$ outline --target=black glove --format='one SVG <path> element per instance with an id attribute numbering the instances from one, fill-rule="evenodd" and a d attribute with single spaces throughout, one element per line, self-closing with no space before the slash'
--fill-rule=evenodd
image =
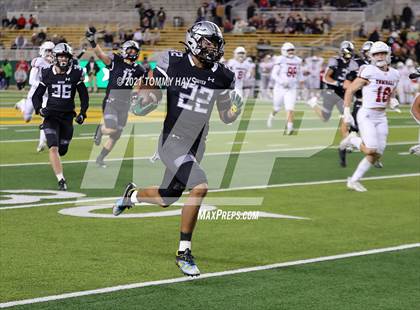
<path id="1" fill-rule="evenodd" d="M 49 115 L 49 112 L 47 108 L 45 107 L 46 108 L 41 108 L 39 111 L 39 115 L 45 118 L 46 117 Z"/>
<path id="2" fill-rule="evenodd" d="M 86 31 L 85 36 L 87 40 L 91 45 L 94 49 L 96 47 L 96 43 L 95 38 L 96 29 L 92 27 L 91 27 Z"/>
<path id="3" fill-rule="evenodd" d="M 76 116 L 75 120 L 79 125 L 83 124 L 84 121 L 87 117 L 85 113 L 80 113 Z"/>

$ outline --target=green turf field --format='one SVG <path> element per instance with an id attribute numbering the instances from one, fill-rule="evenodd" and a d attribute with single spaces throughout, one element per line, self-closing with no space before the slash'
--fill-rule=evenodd
<path id="1" fill-rule="evenodd" d="M 128 181 L 135 180 L 139 185 L 159 184 L 163 165 L 159 162 L 151 164 L 148 158 L 154 153 L 164 111 L 161 106 L 154 116 L 143 119 L 132 118 L 115 152 L 111 152 L 108 169 L 98 169 L 93 162 L 100 148 L 93 146 L 92 137 L 97 123 L 92 116 L 84 126 L 75 126 L 75 134 L 68 154 L 63 158 L 65 175 L 69 184 L 68 197 L 57 197 L 55 192 L 57 183 L 48 163 L 48 152 L 36 153 L 38 133 L 36 124 L 24 125 L 10 109 L 22 96 L 20 92 L 0 92 L 0 308 L 7 302 L 76 292 L 76 297 L 39 303 L 31 299 L 24 309 L 180 309 L 417 309 L 420 298 L 420 158 L 408 154 L 409 147 L 418 141 L 418 128 L 405 107 L 402 114 L 388 113 L 390 132 L 382 169 L 371 168 L 363 182 L 369 191 L 365 193 L 349 192 L 345 186 L 345 179 L 352 174 L 362 156 L 358 151 L 348 155 L 348 168 L 339 168 L 336 146 L 339 141 L 336 115 L 327 123 L 322 123 L 303 104 L 298 115 L 296 135 L 283 136 L 284 122 L 279 117 L 271 130 L 264 125 L 271 106 L 266 103 L 249 103 L 242 119 L 229 127 L 213 117 L 203 166 L 207 171 L 212 190 L 204 203 L 224 211 L 256 211 L 297 218 L 262 217 L 257 220 L 200 220 L 194 235 L 193 251 L 204 278 L 179 283 L 181 275 L 174 262 L 179 232 L 179 215 L 150 217 L 150 212 L 180 211 L 179 205 L 163 210 L 153 206 L 139 206 L 117 218 L 111 216 L 110 206 Z M 207 278 L 205 274 L 398 246 L 417 244 L 410 249 L 323 261 L 244 273 L 220 275 Z M 158 285 L 84 296 L 77 292 L 169 279 L 176 279 Z M 92 112 L 100 107 L 101 93 L 92 97 Z"/>

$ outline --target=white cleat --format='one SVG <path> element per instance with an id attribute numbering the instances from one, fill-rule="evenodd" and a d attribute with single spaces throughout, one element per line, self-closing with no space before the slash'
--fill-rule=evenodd
<path id="1" fill-rule="evenodd" d="M 318 104 L 318 98 L 315 96 L 314 96 L 311 98 L 306 102 L 308 106 L 312 107 L 310 108 L 315 108 Z"/>
<path id="2" fill-rule="evenodd" d="M 354 190 L 358 192 L 366 192 L 367 190 L 360 182 L 356 181 L 352 181 L 351 178 L 348 178 L 347 183 L 347 188 Z"/>
<path id="3" fill-rule="evenodd" d="M 23 105 L 24 105 L 26 100 L 24 99 L 22 99 L 16 103 L 15 106 L 14 106 L 16 110 L 20 110 L 23 114 Z"/>
<path id="4" fill-rule="evenodd" d="M 348 148 L 352 148 L 351 139 L 352 138 L 357 136 L 358 135 L 354 132 L 351 132 L 349 135 L 340 142 L 339 147 L 340 150 L 347 150 Z"/>
<path id="5" fill-rule="evenodd" d="M 46 149 L 46 144 L 43 140 L 43 142 L 40 142 L 37 147 L 37 151 L 38 153 L 44 151 L 45 147 Z"/>
<path id="6" fill-rule="evenodd" d="M 267 126 L 268 128 L 272 128 L 272 124 L 274 117 L 272 114 L 273 113 L 270 113 L 268 118 L 267 121 Z"/>

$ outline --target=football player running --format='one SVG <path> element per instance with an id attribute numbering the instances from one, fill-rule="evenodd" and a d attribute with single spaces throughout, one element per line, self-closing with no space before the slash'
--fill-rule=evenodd
<path id="1" fill-rule="evenodd" d="M 348 145 L 352 145 L 364 153 L 364 157 L 351 177 L 347 181 L 347 188 L 360 192 L 368 191 L 359 181 L 377 160 L 382 156 L 385 149 L 388 132 L 388 123 L 386 115 L 386 110 L 387 106 L 394 110 L 398 105 L 398 101 L 394 98 L 392 98 L 400 78 L 399 72 L 390 66 L 391 52 L 389 47 L 384 42 L 378 41 L 372 45 L 369 53 L 371 61 L 371 64 L 363 66 L 360 70 L 358 76 L 346 91 L 344 101 L 344 123 L 354 125 L 354 119 L 350 111 L 350 107 L 354 94 L 361 88 L 363 93 L 362 106 L 357 114 L 359 129 L 361 137 L 351 134 L 341 141 L 340 148 L 345 149 Z"/>
<path id="2" fill-rule="evenodd" d="M 99 146 L 103 135 L 109 136 L 96 160 L 96 164 L 100 167 L 106 168 L 105 158 L 111 151 L 120 137 L 127 122 L 130 107 L 131 93 L 134 87 L 139 86 L 145 71 L 142 65 L 135 63 L 140 53 L 140 47 L 137 42 L 130 40 L 123 43 L 119 54 L 115 54 L 107 55 L 96 42 L 94 29 L 90 28 L 86 33 L 86 37 L 93 49 L 97 57 L 102 60 L 110 71 L 108 84 L 102 106 L 104 123 L 98 125 L 94 137 L 94 143 Z"/>
<path id="3" fill-rule="evenodd" d="M 245 48 L 239 45 L 234 51 L 234 58 L 230 59 L 227 63 L 228 68 L 235 73 L 235 89 L 236 93 L 240 95 L 243 99 L 247 95 L 244 89 L 246 87 L 251 83 L 255 75 L 255 65 L 251 62 L 247 61 L 246 52 Z"/>
<path id="4" fill-rule="evenodd" d="M 352 82 L 357 78 L 358 72 L 361 67 L 370 63 L 369 56 L 369 51 L 374 42 L 371 41 L 367 41 L 363 43 L 360 52 L 360 57 L 357 57 L 354 59 L 358 66 L 358 70 L 354 70 L 349 72 L 346 76 L 343 86 L 344 90 L 346 90 Z M 359 132 L 357 120 L 357 114 L 359 110 L 362 105 L 362 90 L 358 90 L 355 94 L 355 100 L 353 104 L 352 114 L 354 121 L 354 125 L 350 125 L 349 132 L 354 132 L 358 133 Z M 340 160 L 340 167 L 347 167 L 346 158 L 346 153 L 351 152 L 352 148 L 351 146 L 347 149 L 343 150 L 339 148 L 338 152 Z M 375 166 L 380 167 L 378 163 L 375 163 Z"/>
<path id="5" fill-rule="evenodd" d="M 75 120 L 78 124 L 82 124 L 86 118 L 86 114 L 89 104 L 89 98 L 87 89 L 84 83 L 84 71 L 78 66 L 73 65 L 73 53 L 71 47 L 65 43 L 59 43 L 54 47 L 53 52 L 54 65 L 47 68 L 42 69 L 39 84 L 32 97 L 32 101 L 35 112 L 44 118 L 42 125 L 44 129 L 48 145 L 50 162 L 58 181 L 58 186 L 59 190 L 67 190 L 67 185 L 66 180 L 63 174 L 63 168 L 59 158 L 67 153 L 73 134 L 73 120 L 75 116 Z M 74 99 L 76 91 L 79 93 L 80 102 L 81 106 L 79 114 L 75 114 L 75 104 Z M 43 106 L 43 99 L 45 91 L 49 94 L 45 106 Z"/>
<path id="6" fill-rule="evenodd" d="M 32 102 L 32 97 L 39 84 L 41 76 L 41 69 L 50 67 L 53 61 L 53 57 L 52 52 L 54 47 L 54 43 L 50 41 L 45 41 L 39 48 L 39 57 L 34 58 L 31 62 L 31 68 L 29 78 L 29 84 L 31 87 L 27 95 L 27 98 L 22 100 L 17 103 L 15 107 L 21 111 L 23 118 L 25 122 L 30 122 L 32 118 L 34 112 L 34 108 Z M 40 152 L 44 150 L 46 145 L 46 139 L 44 131 L 40 125 L 40 133 L 39 142 L 37 148 L 37 152 Z M 45 94 L 43 98 L 43 105 L 45 105 L 49 94 Z"/>
<path id="7" fill-rule="evenodd" d="M 217 107 L 220 119 L 227 124 L 233 122 L 240 114 L 243 103 L 242 98 L 233 90 L 235 83 L 235 74 L 226 67 L 218 62 L 224 53 L 224 39 L 218 26 L 211 22 L 203 21 L 194 24 L 186 33 L 186 52 L 172 51 L 166 52 L 158 61 L 155 69 L 149 72 L 149 78 L 166 79 L 170 80 L 174 77 L 187 79 L 191 82 L 171 83 L 167 88 L 167 111 L 158 145 L 159 156 L 166 168 L 162 184 L 158 187 L 138 188 L 132 183 L 128 184 L 122 197 L 114 205 L 113 214 L 118 215 L 126 209 L 133 207 L 136 203 L 144 202 L 166 207 L 176 202 L 185 190 L 189 190 L 189 195 L 182 209 L 179 246 L 176 256 L 176 264 L 185 275 L 192 276 L 198 276 L 200 271 L 195 263 L 192 254 L 191 240 L 198 216 L 200 206 L 207 193 L 208 185 L 206 174 L 200 164 L 204 154 L 205 142 L 209 128 L 209 119 L 215 103 Z M 148 89 L 143 91 L 141 103 L 131 109 L 136 115 L 144 115 L 151 111 L 150 106 L 156 106 L 156 101 L 162 97 L 161 91 L 157 89 L 153 90 Z"/>
<path id="8" fill-rule="evenodd" d="M 420 94 L 417 94 L 416 98 L 415 98 L 410 111 L 413 117 L 420 126 Z M 420 130 L 419 132 L 419 144 L 411 147 L 409 151 L 411 153 L 409 154 L 414 154 L 418 156 L 420 156 Z M 416 79 L 420 77 L 420 67 L 417 67 L 415 72 L 409 75 L 410 79 Z"/>
<path id="9" fill-rule="evenodd" d="M 267 122 L 267 127 L 271 128 L 274 117 L 280 110 L 282 105 L 284 104 L 287 116 L 287 125 L 286 134 L 289 135 L 293 132 L 294 111 L 297 97 L 297 91 L 298 87 L 303 88 L 302 66 L 302 59 L 295 55 L 295 46 L 291 43 L 287 42 L 282 45 L 281 52 L 282 55 L 278 57 L 275 65 L 272 70 L 271 77 L 274 83 L 273 96 L 273 111 L 269 114 Z"/>
<path id="10" fill-rule="evenodd" d="M 347 75 L 354 70 L 356 73 L 359 67 L 354 58 L 354 44 L 348 41 L 343 41 L 340 45 L 340 54 L 338 57 L 330 58 L 328 63 L 328 67 L 324 75 L 323 80 L 326 84 L 328 89 L 323 94 L 323 103 L 322 116 L 324 121 L 328 121 L 330 119 L 334 106 L 336 106 L 340 114 L 340 128 L 342 139 L 348 135 L 348 126 L 342 121 L 343 109 L 343 102 L 345 90 L 343 86 Z M 346 152 L 339 149 L 338 151 L 340 156 L 340 165 L 345 168 L 346 164 Z"/>

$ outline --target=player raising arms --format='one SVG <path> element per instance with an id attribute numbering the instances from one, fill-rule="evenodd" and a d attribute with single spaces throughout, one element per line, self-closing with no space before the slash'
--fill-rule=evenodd
<path id="1" fill-rule="evenodd" d="M 273 97 L 273 111 L 269 114 L 267 122 L 267 127 L 271 128 L 273 119 L 280 109 L 283 103 L 287 114 L 287 127 L 286 134 L 288 135 L 292 134 L 293 130 L 294 110 L 297 97 L 297 87 L 303 87 L 302 67 L 301 69 L 302 59 L 295 55 L 295 46 L 291 43 L 287 42 L 282 45 L 281 51 L 282 55 L 278 57 L 272 70 L 271 77 L 274 82 Z"/>
<path id="2" fill-rule="evenodd" d="M 109 139 L 105 143 L 100 154 L 96 160 L 97 165 L 101 167 L 106 167 L 104 159 L 113 148 L 120 137 L 127 122 L 131 93 L 133 87 L 139 84 L 141 79 L 145 72 L 145 70 L 142 65 L 135 63 L 140 53 L 140 48 L 137 42 L 130 40 L 123 43 L 119 54 L 106 55 L 96 42 L 94 28 L 90 28 L 86 33 L 86 38 L 90 43 L 97 57 L 103 61 L 110 71 L 108 84 L 102 106 L 103 114 L 104 124 L 98 125 L 94 138 L 94 143 L 99 146 L 103 135 L 108 135 Z"/>
<path id="3" fill-rule="evenodd" d="M 41 76 L 41 69 L 50 67 L 53 61 L 53 57 L 52 52 L 54 47 L 54 43 L 50 41 L 45 41 L 39 48 L 39 57 L 34 58 L 31 62 L 31 69 L 29 77 L 29 83 L 31 87 L 28 93 L 26 101 L 23 99 L 16 104 L 16 108 L 22 112 L 23 118 L 25 122 L 30 122 L 32 118 L 34 112 L 34 108 L 32 102 L 32 97 L 39 84 Z M 45 134 L 43 130 L 40 125 L 40 136 L 38 145 L 37 152 L 40 152 L 44 150 L 46 143 L 46 139 Z M 45 104 L 49 95 L 45 94 L 43 98 L 43 104 Z"/>
<path id="4" fill-rule="evenodd" d="M 341 141 L 340 148 L 344 150 L 349 144 L 359 149 L 366 155 L 359 164 L 352 177 L 348 179 L 347 186 L 350 189 L 361 192 L 367 191 L 366 189 L 359 181 L 370 168 L 382 155 L 385 149 L 388 132 L 388 123 L 386 115 L 386 109 L 388 105 L 393 109 L 398 105 L 398 100 L 391 98 L 397 86 L 400 77 L 398 71 L 389 66 L 391 55 L 390 49 L 384 42 L 378 41 L 372 45 L 369 53 L 371 61 L 371 64 L 361 67 L 358 76 L 346 91 L 344 102 L 344 121 L 348 124 L 354 124 L 354 120 L 350 111 L 350 107 L 353 95 L 361 88 L 363 93 L 362 106 L 357 114 L 359 129 L 361 138 L 351 134 Z"/>
<path id="5" fill-rule="evenodd" d="M 89 104 L 89 98 L 87 89 L 84 83 L 84 72 L 80 67 L 73 65 L 73 53 L 71 47 L 65 43 L 59 43 L 54 47 L 53 52 L 54 65 L 50 67 L 42 69 L 39 84 L 33 95 L 32 100 L 35 112 L 44 118 L 43 125 L 49 149 L 50 162 L 57 178 L 59 190 L 67 190 L 67 185 L 63 173 L 63 168 L 60 160 L 60 156 L 64 156 L 67 152 L 73 135 L 73 119 L 75 115 L 77 124 L 82 124 L 86 118 L 86 114 Z M 76 116 L 74 98 L 77 90 L 81 104 L 80 113 Z M 46 90 L 48 93 L 48 98 L 45 107 L 43 107 L 43 97 Z"/>
<path id="6" fill-rule="evenodd" d="M 238 117 L 243 103 L 242 99 L 234 90 L 234 73 L 218 62 L 224 53 L 224 39 L 218 26 L 211 22 L 203 21 L 193 25 L 186 33 L 186 52 L 170 51 L 165 53 L 158 61 L 157 66 L 154 70 L 149 72 L 149 77 L 171 79 L 175 77 L 184 78 L 191 82 L 173 83 L 167 87 L 167 111 L 158 145 L 159 156 L 166 168 L 162 184 L 158 187 L 140 188 L 136 189 L 134 184 L 130 183 L 126 188 L 122 198 L 117 201 L 113 209 L 114 215 L 118 215 L 127 208 L 131 208 L 136 203 L 145 202 L 167 207 L 177 201 L 185 190 L 189 189 L 189 195 L 182 209 L 179 247 L 176 256 L 176 264 L 185 275 L 197 277 L 200 273 L 191 253 L 191 239 L 196 224 L 200 206 L 207 192 L 208 184 L 206 174 L 200 165 L 204 154 L 205 142 L 209 128 L 209 120 L 215 103 L 218 110 L 220 119 L 225 123 L 231 123 Z M 137 115 L 145 115 L 162 95 L 160 90 L 147 90 L 146 95 L 142 94 L 142 104 L 132 109 Z"/>
<path id="7" fill-rule="evenodd" d="M 252 81 L 255 75 L 255 65 L 247 60 L 245 47 L 240 46 L 234 49 L 234 58 L 230 59 L 227 63 L 228 68 L 235 73 L 235 90 L 243 99 L 246 95 L 250 95 L 250 91 L 246 92 L 245 88 L 250 88 Z"/>

